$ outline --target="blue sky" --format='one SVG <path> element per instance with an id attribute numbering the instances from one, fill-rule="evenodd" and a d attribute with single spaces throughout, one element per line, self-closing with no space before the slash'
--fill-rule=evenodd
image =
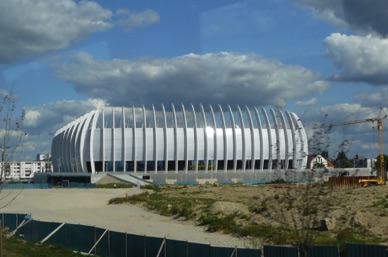
<path id="1" fill-rule="evenodd" d="M 34 159 L 37 153 L 50 153 L 51 141 L 54 132 L 76 118 L 92 110 L 120 106 L 146 106 L 176 103 L 214 105 L 281 107 L 285 110 L 295 112 L 302 120 L 311 138 L 314 124 L 322 123 L 326 124 L 377 117 L 381 108 L 386 108 L 388 72 L 388 42 L 387 35 L 388 3 L 378 0 L 363 1 L 353 0 L 306 0 L 196 1 L 121 1 L 117 0 L 103 1 L 45 0 L 24 1 L 20 0 L 0 0 L 0 90 L 13 90 L 17 97 L 17 107 L 26 111 L 24 128 L 28 134 L 18 159 Z M 357 154 L 367 157 L 375 157 L 378 153 L 376 126 L 367 123 L 332 129 L 326 139 L 330 156 L 334 158 L 339 150 L 345 150 L 350 158 Z"/>

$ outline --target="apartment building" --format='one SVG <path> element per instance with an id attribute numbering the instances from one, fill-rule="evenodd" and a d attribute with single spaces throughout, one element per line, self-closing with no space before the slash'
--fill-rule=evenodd
<path id="1" fill-rule="evenodd" d="M 33 161 L 15 161 L 0 163 L 1 177 L 3 181 L 14 182 L 28 182 L 32 180 L 35 173 L 43 173 L 52 172 L 53 170 L 51 159 L 49 155 L 44 155 L 47 157 L 43 158 L 41 154 L 39 154 L 37 160 Z"/>

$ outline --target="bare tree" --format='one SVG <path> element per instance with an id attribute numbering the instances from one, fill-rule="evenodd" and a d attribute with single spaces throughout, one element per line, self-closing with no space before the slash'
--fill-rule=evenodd
<path id="1" fill-rule="evenodd" d="M 328 216 L 333 199 L 331 194 L 332 190 L 329 185 L 321 181 L 316 182 L 313 178 L 321 177 L 322 173 L 318 170 L 306 171 L 305 178 L 309 178 L 303 183 L 290 183 L 279 185 L 281 194 L 270 197 L 273 199 L 266 199 L 266 202 L 272 204 L 266 210 L 265 215 L 277 223 L 283 232 L 289 240 L 288 242 L 298 247 L 301 257 L 307 256 L 309 249 L 315 244 L 320 232 L 327 230 L 325 220 Z"/>
<path id="2" fill-rule="evenodd" d="M 22 130 L 22 126 L 24 118 L 24 111 L 20 116 L 16 115 L 17 110 L 15 104 L 15 96 L 12 91 L 0 90 L 0 149 L 1 153 L 0 166 L 0 184 L 4 184 L 7 173 L 11 171 L 11 164 L 14 159 L 15 154 L 17 150 L 20 146 L 22 142 L 22 140 L 26 134 Z M 17 198 L 20 194 L 21 190 L 14 195 L 11 190 L 4 194 L 2 192 L 0 199 L 2 203 L 0 207 L 1 209 L 7 206 Z M 3 242 L 4 241 L 0 240 L 0 256 L 3 256 Z M 2 229 L 2 225 L 0 220 L 0 232 Z M 2 191 L 3 187 L 1 185 L 0 190 Z M 1 232 L 0 237 L 2 237 Z"/>
<path id="3" fill-rule="evenodd" d="M 0 176 L 1 182 L 4 182 L 5 176 L 10 170 L 10 164 L 14 159 L 16 151 L 20 148 L 23 138 L 27 135 L 22 131 L 24 116 L 24 112 L 22 112 L 20 116 L 16 114 L 17 110 L 15 104 L 16 98 L 12 91 L 0 90 L 0 95 L 1 99 L 0 106 L 0 149 L 1 153 L 0 172 Z"/>

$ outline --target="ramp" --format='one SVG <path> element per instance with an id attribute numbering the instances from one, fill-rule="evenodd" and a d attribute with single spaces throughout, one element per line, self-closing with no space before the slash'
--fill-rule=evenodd
<path id="1" fill-rule="evenodd" d="M 141 178 L 128 173 L 115 172 L 113 173 L 108 173 L 107 176 L 110 176 L 115 178 L 126 183 L 129 183 L 135 186 L 142 186 L 146 185 L 150 185 L 154 184 L 150 181 L 145 180 Z"/>

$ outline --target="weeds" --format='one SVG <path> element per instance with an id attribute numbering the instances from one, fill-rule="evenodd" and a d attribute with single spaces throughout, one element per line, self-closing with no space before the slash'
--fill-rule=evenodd
<path id="1" fill-rule="evenodd" d="M 370 235 L 362 226 L 348 230 L 340 225 L 329 231 L 318 231 L 321 225 L 320 221 L 328 215 L 329 211 L 341 211 L 337 219 L 338 224 L 352 224 L 351 220 L 356 210 L 350 205 L 346 205 L 344 200 L 337 201 L 331 192 L 331 188 L 323 184 L 295 185 L 275 184 L 263 188 L 258 187 L 236 186 L 227 187 L 223 185 L 195 186 L 147 186 L 142 188 L 147 190 L 141 194 L 125 197 L 110 199 L 109 204 L 131 203 L 141 205 L 162 215 L 188 220 L 195 220 L 197 224 L 205 227 L 210 232 L 221 232 L 245 238 L 254 238 L 263 243 L 286 244 L 296 244 L 295 238 L 297 235 L 301 239 L 308 237 L 316 244 L 336 244 L 342 242 L 368 242 L 371 237 L 375 241 L 379 239 Z M 388 197 L 388 193 L 370 203 L 369 205 L 356 211 L 365 212 L 373 207 L 375 213 L 378 208 L 383 216 L 388 207 L 384 200 Z M 232 212 L 216 208 L 214 204 L 220 201 L 225 201 L 231 203 L 240 203 L 247 208 L 244 210 L 237 210 Z M 342 197 L 351 197 L 350 190 L 342 191 Z M 260 188 L 261 192 L 267 192 L 251 196 L 256 188 Z M 363 200 L 360 195 L 355 201 Z"/>
<path id="2" fill-rule="evenodd" d="M 116 188 L 130 188 L 134 187 L 130 184 L 122 183 L 111 183 L 107 184 L 97 184 L 96 187 L 99 188 L 111 189 Z"/>
<path id="3" fill-rule="evenodd" d="M 176 218 L 181 217 L 188 219 L 192 218 L 195 215 L 193 211 L 193 206 L 192 202 L 196 200 L 190 199 L 182 199 L 179 197 L 166 197 L 158 192 L 161 191 L 156 187 L 156 191 L 152 192 L 146 191 L 142 193 L 134 195 L 123 197 L 114 198 L 109 200 L 108 204 L 119 204 L 126 203 L 137 204 L 141 204 L 150 210 L 154 210 L 165 216 L 175 216 Z M 151 187 L 147 187 L 148 190 Z"/>
<path id="4" fill-rule="evenodd" d="M 148 201 L 149 195 L 148 191 L 147 191 L 140 194 L 130 196 L 113 198 L 114 199 L 109 200 L 108 204 L 120 204 L 128 202 L 133 204 L 146 202 Z"/>
<path id="5" fill-rule="evenodd" d="M 74 253 L 73 251 L 62 248 L 64 247 L 43 244 L 30 242 L 22 240 L 15 236 L 11 237 L 3 238 L 3 250 L 4 256 L 21 257 L 49 257 L 53 256 L 60 257 L 80 257 L 85 255 L 78 253 Z"/>

